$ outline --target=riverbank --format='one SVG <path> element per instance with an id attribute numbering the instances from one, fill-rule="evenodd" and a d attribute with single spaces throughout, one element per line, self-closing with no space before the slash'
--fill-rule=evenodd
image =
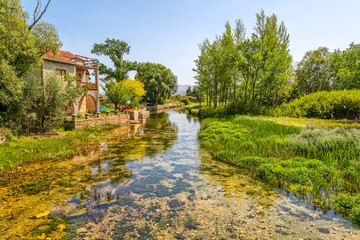
<path id="1" fill-rule="evenodd" d="M 358 161 L 360 154 L 360 148 L 358 144 L 360 137 L 359 124 L 348 121 L 336 121 L 304 119 L 238 116 L 231 116 L 223 118 L 204 119 L 199 136 L 201 146 L 209 150 L 216 159 L 247 169 L 256 177 L 265 181 L 279 185 L 294 193 L 309 202 L 320 207 L 325 211 L 332 209 L 348 217 L 358 224 L 360 223 L 360 195 L 358 195 L 360 183 L 360 165 Z"/>
<path id="2" fill-rule="evenodd" d="M 90 145 L 97 143 L 102 139 L 110 136 L 113 129 L 117 127 L 116 125 L 109 125 L 107 126 L 94 126 L 83 129 L 61 132 L 57 135 L 43 135 L 28 137 L 15 138 L 10 141 L 0 144 L 0 172 L 6 172 L 15 166 L 28 161 L 34 161 L 49 160 L 59 158 L 65 158 L 73 156 L 82 152 Z"/>
<path id="3" fill-rule="evenodd" d="M 60 132 L 59 135 L 48 135 L 29 137 L 14 138 L 10 141 L 0 144 L 0 173 L 5 173 L 15 166 L 24 162 L 29 161 L 51 160 L 57 158 L 65 158 L 73 156 L 85 150 L 87 145 L 97 143 L 104 138 L 111 134 L 111 130 L 119 126 L 119 125 L 130 124 L 130 120 L 135 120 L 126 114 L 120 114 L 110 115 L 110 112 L 108 116 L 102 117 L 68 121 L 74 124 L 70 129 L 76 129 L 70 131 Z M 182 104 L 166 104 L 164 105 L 146 107 L 146 111 L 141 111 L 136 116 L 136 123 L 140 119 L 145 119 L 149 117 L 149 113 L 154 114 L 172 110 L 184 107 Z"/>
<path id="4" fill-rule="evenodd" d="M 104 139 L 88 148 L 85 152 L 74 157 L 34 162 L 27 162 L 9 171 L 12 180 L 0 183 L 0 239 L 131 239 L 135 238 L 160 239 L 200 239 L 210 236 L 221 239 L 339 239 L 359 239 L 360 231 L 346 220 L 330 212 L 325 214 L 318 209 L 310 208 L 293 196 L 253 178 L 243 169 L 214 160 L 206 149 L 200 148 L 197 134 L 201 126 L 197 118 L 192 118 L 181 112 L 172 112 L 151 115 L 144 125 L 125 125 L 112 130 L 109 139 Z"/>

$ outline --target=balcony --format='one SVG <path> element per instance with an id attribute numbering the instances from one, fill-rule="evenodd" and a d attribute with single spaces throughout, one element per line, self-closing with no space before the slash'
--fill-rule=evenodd
<path id="1" fill-rule="evenodd" d="M 77 81 L 78 86 L 79 85 L 83 85 L 87 86 L 87 90 L 98 90 L 97 88 L 97 84 L 95 83 L 90 83 Z"/>

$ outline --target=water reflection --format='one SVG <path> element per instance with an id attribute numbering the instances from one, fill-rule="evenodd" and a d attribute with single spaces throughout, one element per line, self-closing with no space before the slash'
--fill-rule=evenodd
<path id="1" fill-rule="evenodd" d="M 126 126 L 116 129 L 112 138 L 103 142 L 86 154 L 70 160 L 47 162 L 39 165 L 30 164 L 26 167 L 27 173 L 19 176 L 19 183 L 34 181 L 46 183 L 32 195 L 20 194 L 9 198 L 16 203 L 0 206 L 2 230 L 0 234 L 1 238 L 21 238 L 14 234 L 21 232 L 21 228 L 30 229 L 34 226 L 36 230 L 26 234 L 26 238 L 49 237 L 57 237 L 62 234 L 57 227 L 64 223 L 68 225 L 67 238 L 72 239 L 291 239 L 308 238 L 327 239 L 331 233 L 331 239 L 355 239 L 359 237 L 359 231 L 344 222 L 341 218 L 305 208 L 297 199 L 287 197 L 272 187 L 258 182 L 242 170 L 213 160 L 205 150 L 199 148 L 197 132 L 200 128 L 200 122 L 182 113 L 171 112 L 151 116 L 145 124 Z M 51 211 L 51 219 L 28 219 L 43 210 Z M 30 211 L 22 211 L 32 205 L 36 206 Z M 12 217 L 11 213 L 18 218 L 7 221 Z M 39 177 L 39 171 L 44 177 Z M 7 191 L 12 188 L 8 186 Z"/>
<path id="2" fill-rule="evenodd" d="M 118 161 L 124 161 L 126 168 L 132 170 L 130 181 L 119 183 L 104 181 L 87 188 L 88 197 L 81 199 L 81 193 L 68 200 L 67 206 L 70 206 L 64 214 L 71 227 L 70 238 L 77 239 L 89 238 L 94 239 L 202 239 L 207 238 L 216 239 L 220 238 L 227 239 L 279 239 L 308 237 L 324 238 L 327 232 L 334 234 L 333 239 L 340 239 L 344 236 L 351 238 L 359 233 L 344 227 L 342 220 L 333 216 L 325 216 L 319 212 L 310 210 L 304 207 L 295 199 L 287 198 L 271 186 L 265 185 L 255 180 L 243 171 L 225 164 L 213 161 L 206 151 L 200 149 L 196 135 L 201 123 L 183 114 L 169 113 L 170 119 L 161 115 L 153 117 L 144 128 L 142 134 L 129 141 L 110 146 Z M 325 224 L 336 228 L 336 231 L 321 227 Z M 133 149 L 135 143 L 141 146 L 135 153 Z"/>

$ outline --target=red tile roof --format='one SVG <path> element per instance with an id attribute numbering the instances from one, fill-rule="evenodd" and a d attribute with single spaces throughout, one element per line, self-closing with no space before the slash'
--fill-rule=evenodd
<path id="1" fill-rule="evenodd" d="M 56 56 L 54 56 L 53 52 L 48 52 L 41 57 L 44 59 L 53 60 L 67 63 L 74 64 L 89 68 L 94 68 L 96 67 L 96 63 L 94 63 L 98 60 L 85 57 L 78 55 L 76 55 L 70 52 L 61 50 L 58 50 L 58 55 Z"/>

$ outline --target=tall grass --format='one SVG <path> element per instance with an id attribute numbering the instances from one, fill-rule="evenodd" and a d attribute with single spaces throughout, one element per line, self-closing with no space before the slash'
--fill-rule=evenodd
<path id="1" fill-rule="evenodd" d="M 345 214 L 347 212 L 340 210 L 338 197 L 340 193 L 345 193 L 349 196 L 356 196 L 360 191 L 360 145 L 360 129 L 352 128 L 315 126 L 301 127 L 289 124 L 291 120 L 287 117 L 286 124 L 279 124 L 281 119 L 265 117 L 233 116 L 224 118 L 204 119 L 199 137 L 202 147 L 206 148 L 218 159 L 242 167 L 248 168 L 252 174 L 261 179 L 279 184 L 291 191 L 307 199 L 313 203 L 327 209 L 334 208 Z M 360 210 L 358 215 L 350 213 L 346 215 L 356 220 L 357 215 L 360 223 Z M 356 200 L 353 209 L 360 208 L 360 199 L 357 203 Z M 335 124 L 331 121 L 330 126 Z"/>
<path id="2" fill-rule="evenodd" d="M 4 172 L 21 163 L 27 161 L 33 161 L 72 156 L 82 151 L 84 145 L 98 141 L 104 134 L 108 133 L 110 129 L 114 128 L 114 126 L 109 126 L 105 127 L 90 127 L 79 130 L 67 131 L 64 136 L 38 137 L 36 139 L 28 137 L 28 138 L 13 139 L 4 143 L 0 144 L 0 172 Z"/>

